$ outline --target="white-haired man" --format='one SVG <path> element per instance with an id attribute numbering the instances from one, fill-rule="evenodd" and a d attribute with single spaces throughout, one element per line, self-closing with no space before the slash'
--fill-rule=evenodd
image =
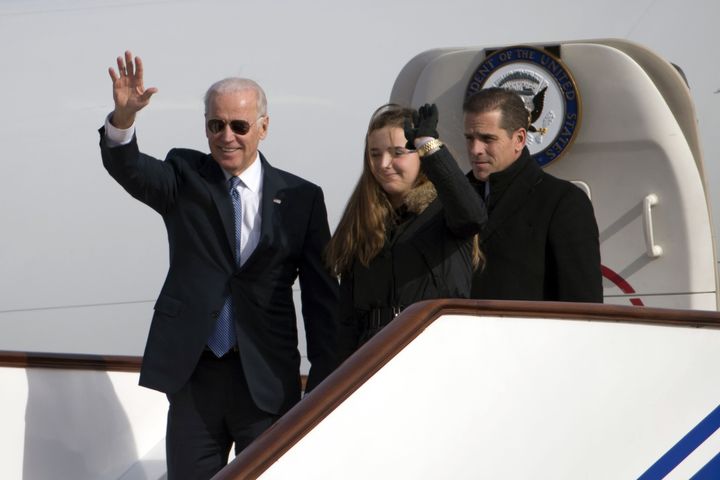
<path id="1" fill-rule="evenodd" d="M 302 179 L 272 167 L 257 148 L 267 135 L 269 123 L 265 95 L 259 84 L 247 79 L 227 78 L 211 86 L 205 97 L 205 124 L 210 154 L 187 149 L 172 149 L 163 162 L 140 152 L 134 133 L 135 114 L 147 105 L 157 89 L 144 87 L 142 61 L 128 52 L 117 58 L 118 72 L 110 68 L 115 108 L 100 131 L 103 164 L 114 179 L 134 197 L 161 214 L 167 230 L 170 255 L 169 272 L 158 297 L 143 359 L 140 384 L 166 393 L 170 402 L 166 442 L 169 479 L 209 479 L 225 465 L 233 442 L 237 454 L 301 398 L 298 343 L 292 285 L 297 277 L 300 281 L 310 369 L 307 386 L 310 390 L 334 369 L 335 318 L 337 283 L 322 266 L 321 253 L 330 237 L 322 189 Z"/>

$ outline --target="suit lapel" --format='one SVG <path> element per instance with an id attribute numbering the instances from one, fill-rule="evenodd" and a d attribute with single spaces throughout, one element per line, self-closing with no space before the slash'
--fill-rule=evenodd
<path id="1" fill-rule="evenodd" d="M 285 201 L 284 194 L 285 182 L 279 174 L 277 170 L 270 165 L 262 154 L 258 153 L 263 169 L 261 208 L 261 232 L 258 244 L 251 255 L 243 265 L 243 269 L 253 263 L 258 257 L 262 257 L 262 251 L 269 245 L 273 243 L 280 210 L 284 207 L 283 202 Z"/>
<path id="2" fill-rule="evenodd" d="M 261 238 L 260 243 L 271 242 L 273 238 L 274 228 L 274 223 L 276 220 L 277 210 L 282 207 L 284 196 L 282 190 L 286 185 L 276 170 L 266 161 L 265 157 L 260 154 L 260 158 L 263 166 L 263 187 L 262 200 L 261 223 Z"/>
<path id="3" fill-rule="evenodd" d="M 234 224 L 234 212 L 230 196 L 228 183 L 222 170 L 212 158 L 209 154 L 205 159 L 205 163 L 200 167 L 199 172 L 206 180 L 208 185 L 209 190 L 219 214 L 228 243 L 228 247 L 231 254 L 230 258 L 234 258 L 234 247 L 235 243 Z"/>

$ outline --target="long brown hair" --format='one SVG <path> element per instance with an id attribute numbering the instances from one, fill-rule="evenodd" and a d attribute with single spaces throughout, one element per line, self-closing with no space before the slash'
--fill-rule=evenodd
<path id="1" fill-rule="evenodd" d="M 387 195 L 371 172 L 368 144 L 368 137 L 372 132 L 387 127 L 396 127 L 403 128 L 406 119 L 412 120 L 413 110 L 394 104 L 386 104 L 377 109 L 371 118 L 365 138 L 362 174 L 349 200 L 338 226 L 325 251 L 325 262 L 335 274 L 341 274 L 350 270 L 356 258 L 366 267 L 384 246 L 387 226 L 394 216 L 394 210 Z M 421 173 L 416 181 L 416 185 L 429 181 Z"/>
<path id="2" fill-rule="evenodd" d="M 412 121 L 414 110 L 395 104 L 387 104 L 378 108 L 371 117 L 365 139 L 365 143 L 362 174 L 350 198 L 337 228 L 325 250 L 325 262 L 334 274 L 341 275 L 349 271 L 356 259 L 366 267 L 379 252 L 385 244 L 387 227 L 394 218 L 395 212 L 387 195 L 373 175 L 370 166 L 368 139 L 372 132 L 387 127 L 403 128 L 406 119 Z M 474 235 L 472 245 L 472 266 L 475 268 L 485 260 L 479 248 L 478 236 Z M 430 182 L 421 170 L 415 182 L 414 188 Z"/>

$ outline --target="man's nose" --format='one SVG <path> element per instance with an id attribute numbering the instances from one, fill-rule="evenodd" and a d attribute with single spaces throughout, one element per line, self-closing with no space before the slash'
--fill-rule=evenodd
<path id="1" fill-rule="evenodd" d="M 470 146 L 470 153 L 475 156 L 480 156 L 485 154 L 485 143 L 477 140 L 473 140 Z"/>
<path id="2" fill-rule="evenodd" d="M 223 141 L 230 141 L 234 140 L 235 136 L 234 132 L 232 130 L 229 123 L 226 123 L 223 128 L 221 132 L 221 137 Z"/>

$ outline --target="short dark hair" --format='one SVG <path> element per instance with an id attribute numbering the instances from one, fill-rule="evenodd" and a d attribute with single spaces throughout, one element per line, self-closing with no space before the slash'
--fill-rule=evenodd
<path id="1" fill-rule="evenodd" d="M 494 87 L 483 89 L 465 99 L 463 106 L 463 113 L 479 114 L 497 110 L 501 111 L 500 127 L 505 130 L 510 134 L 521 128 L 527 129 L 529 126 L 529 113 L 520 95 L 513 91 L 501 88 Z"/>

